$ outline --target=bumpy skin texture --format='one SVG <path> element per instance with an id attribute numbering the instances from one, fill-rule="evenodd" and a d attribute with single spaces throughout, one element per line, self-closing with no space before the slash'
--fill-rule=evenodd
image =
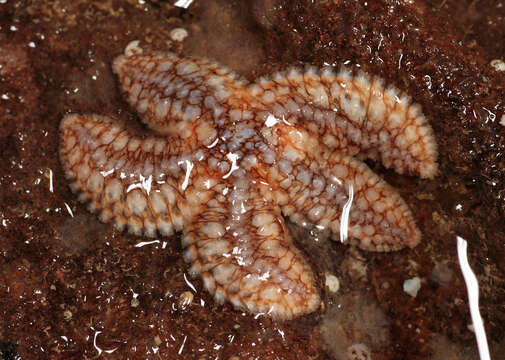
<path id="1" fill-rule="evenodd" d="M 67 115 L 61 123 L 61 159 L 67 177 L 72 180 L 71 188 L 98 213 L 102 221 L 113 221 L 118 228 L 149 236 L 166 235 L 181 231 L 186 260 L 191 263 L 191 273 L 202 277 L 206 289 L 220 302 L 228 300 L 237 308 L 287 319 L 314 311 L 320 302 L 311 269 L 299 250 L 295 248 L 284 222 L 283 214 L 299 225 L 328 228 L 334 237 L 340 234 L 343 211 L 352 187 L 353 197 L 347 224 L 350 242 L 366 250 L 387 251 L 416 246 L 421 235 L 403 198 L 357 158 L 370 157 L 399 172 L 430 178 L 436 174 L 436 145 L 432 132 L 419 107 L 393 88 L 385 89 L 381 81 L 362 74 L 354 76 L 344 68 L 337 75 L 329 69 L 301 71 L 294 69 L 248 85 L 228 70 L 202 60 L 177 58 L 174 54 L 134 55 L 115 58 L 113 66 L 129 102 L 138 112 L 143 122 L 159 135 L 139 138 L 118 121 L 98 115 Z"/>

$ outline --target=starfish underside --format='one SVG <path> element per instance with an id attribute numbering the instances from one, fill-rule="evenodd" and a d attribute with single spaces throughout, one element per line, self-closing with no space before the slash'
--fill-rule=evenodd
<path id="1" fill-rule="evenodd" d="M 382 81 L 362 73 L 355 75 L 343 67 L 337 74 L 330 69 L 289 70 L 249 84 L 219 65 L 192 58 L 180 58 L 172 54 L 137 55 L 117 57 L 112 65 L 129 102 L 138 112 L 143 122 L 157 134 L 153 136 L 138 136 L 118 121 L 99 115 L 66 115 L 61 124 L 61 160 L 72 189 L 105 221 L 112 220 L 119 229 L 126 227 L 135 234 L 170 235 L 175 231 L 181 231 L 185 259 L 191 263 L 191 273 L 202 277 L 206 289 L 220 302 L 228 300 L 237 308 L 287 319 L 314 311 L 321 304 L 311 269 L 301 252 L 294 245 L 283 216 L 302 226 L 315 226 L 328 229 L 334 238 L 340 235 L 342 212 L 352 190 L 353 200 L 346 224 L 350 242 L 365 250 L 386 251 L 415 246 L 420 241 L 420 233 L 406 204 L 399 194 L 358 159 L 371 158 L 398 172 L 430 178 L 436 174 L 436 145 L 432 131 L 419 106 L 393 88 L 385 88 Z"/>

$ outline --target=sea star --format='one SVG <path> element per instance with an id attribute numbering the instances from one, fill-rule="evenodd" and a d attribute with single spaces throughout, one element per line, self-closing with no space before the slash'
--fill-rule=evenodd
<path id="1" fill-rule="evenodd" d="M 119 230 L 127 226 L 132 233 L 150 236 L 181 231 L 185 259 L 192 264 L 190 273 L 202 277 L 205 288 L 220 302 L 228 300 L 237 308 L 256 313 L 267 313 L 276 318 L 287 319 L 314 311 L 321 304 L 312 271 L 301 252 L 295 247 L 285 224 L 284 215 L 299 225 L 327 228 L 333 236 L 339 235 L 342 210 L 348 199 L 349 188 L 354 192 L 352 207 L 348 219 L 348 232 L 352 243 L 365 250 L 387 251 L 416 246 L 420 239 L 420 233 L 406 204 L 400 195 L 354 156 L 372 158 L 397 171 L 432 178 L 436 173 L 436 145 L 431 128 L 422 114 L 419 106 L 393 88 L 385 88 L 382 81 L 362 73 L 354 75 L 344 67 L 336 74 L 329 68 L 318 70 L 310 67 L 303 72 L 295 68 L 249 84 L 219 65 L 192 58 L 180 58 L 173 54 L 143 55 L 138 51 L 117 57 L 112 64 L 130 104 L 137 110 L 145 124 L 158 134 L 154 136 L 138 136 L 116 120 L 98 115 L 66 115 L 61 123 L 61 160 L 72 189 L 80 194 L 80 201 L 89 201 L 90 210 L 99 212 L 101 221 L 113 220 Z"/>

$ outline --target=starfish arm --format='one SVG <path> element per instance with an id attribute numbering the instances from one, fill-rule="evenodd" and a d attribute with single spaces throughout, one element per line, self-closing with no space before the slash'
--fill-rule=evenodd
<path id="1" fill-rule="evenodd" d="M 61 144 L 60 149 L 60 158 L 67 178 L 72 181 L 70 189 L 81 194 L 79 198 L 82 202 L 88 202 L 90 211 L 99 212 L 101 221 L 113 220 L 116 226 L 121 229 L 126 226 L 132 233 L 154 236 L 157 230 L 162 234 L 169 235 L 182 228 L 184 216 L 187 209 L 181 197 L 181 184 L 185 178 L 184 165 L 177 162 L 181 151 L 181 141 L 175 138 L 150 137 L 142 138 L 134 136 L 122 125 L 107 117 L 95 115 L 79 115 L 74 114 L 65 116 L 60 125 Z"/>
<path id="2" fill-rule="evenodd" d="M 433 178 L 437 172 L 437 147 L 433 131 L 423 114 L 419 105 L 411 102 L 411 98 L 392 87 L 385 88 L 382 79 L 372 78 L 362 72 L 356 75 L 344 67 L 336 74 L 329 68 L 318 70 L 311 68 L 304 72 L 295 69 L 274 74 L 270 79 L 262 79 L 249 87 L 251 94 L 260 102 L 260 106 L 271 110 L 276 117 L 285 119 L 290 123 L 300 125 L 317 137 L 327 146 L 336 150 L 344 151 L 350 155 L 360 154 L 373 159 L 380 159 L 386 167 L 395 169 L 398 173 L 406 173 L 418 175 L 425 178 Z"/>
<path id="3" fill-rule="evenodd" d="M 233 183 L 227 197 L 218 194 L 206 204 L 205 210 L 196 216 L 186 228 L 183 235 L 183 245 L 185 249 L 185 259 L 192 264 L 190 271 L 194 276 L 200 275 L 206 288 L 218 302 L 230 301 L 237 309 L 246 310 L 254 314 L 264 313 L 278 319 L 288 319 L 315 311 L 321 302 L 314 284 L 314 279 L 310 268 L 301 254 L 294 246 L 278 207 L 273 203 L 272 199 L 264 198 L 257 186 L 252 186 L 244 176 Z"/>
<path id="4" fill-rule="evenodd" d="M 235 105 L 246 102 L 249 95 L 245 89 L 244 83 L 231 71 L 216 64 L 192 58 L 180 58 L 173 54 L 167 54 L 119 56 L 113 61 L 113 70 L 117 75 L 130 105 L 136 109 L 144 123 L 157 132 L 165 134 L 172 133 L 184 138 L 189 137 L 195 124 L 207 123 L 209 127 L 214 128 L 217 121 L 224 118 L 227 112 Z M 208 139 L 203 145 L 209 145 L 214 139 Z"/>
<path id="5" fill-rule="evenodd" d="M 348 156 L 340 154 L 334 154 L 322 161 L 312 159 L 308 162 L 296 165 L 291 175 L 285 177 L 281 183 L 284 188 L 280 192 L 279 198 L 285 199 L 281 211 L 295 223 L 303 226 L 314 225 L 320 228 L 329 228 L 334 238 L 343 230 L 342 226 L 347 227 L 348 235 L 352 243 L 365 250 L 382 251 L 388 251 L 397 250 L 407 246 L 412 248 L 420 242 L 420 235 L 411 213 L 407 205 L 397 192 L 368 168 L 365 164 Z M 345 209 L 349 205 L 349 212 L 347 216 Z M 350 200 L 352 190 L 352 203 Z"/>

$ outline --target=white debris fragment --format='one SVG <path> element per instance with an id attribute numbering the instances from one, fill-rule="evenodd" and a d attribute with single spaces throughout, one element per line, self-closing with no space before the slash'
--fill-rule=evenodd
<path id="1" fill-rule="evenodd" d="M 193 1 L 194 0 L 177 0 L 174 4 L 174 6 L 186 9 L 190 6 Z"/>
<path id="2" fill-rule="evenodd" d="M 326 273 L 325 276 L 325 284 L 328 288 L 331 293 L 337 293 L 339 289 L 340 285 L 339 280 L 336 276 L 332 274 Z"/>
<path id="3" fill-rule="evenodd" d="M 172 40 L 175 41 L 180 42 L 184 40 L 188 35 L 188 33 L 186 29 L 182 28 L 174 28 L 174 29 L 170 31 L 169 35 Z"/>
<path id="4" fill-rule="evenodd" d="M 500 119 L 500 125 L 505 126 L 505 114 L 503 114 Z"/>
<path id="5" fill-rule="evenodd" d="M 419 290 L 420 290 L 421 286 L 421 281 L 419 277 L 415 277 L 411 279 L 409 279 L 404 281 L 403 286 L 403 290 L 408 294 L 413 297 L 416 297 Z"/>
<path id="6" fill-rule="evenodd" d="M 490 64 L 496 71 L 505 71 L 505 63 L 503 60 L 499 59 L 495 59 L 491 61 Z"/>
<path id="7" fill-rule="evenodd" d="M 125 49 L 125 55 L 128 57 L 135 55 L 139 55 L 142 54 L 143 51 L 139 46 L 140 41 L 139 40 L 136 40 L 129 42 Z"/>

